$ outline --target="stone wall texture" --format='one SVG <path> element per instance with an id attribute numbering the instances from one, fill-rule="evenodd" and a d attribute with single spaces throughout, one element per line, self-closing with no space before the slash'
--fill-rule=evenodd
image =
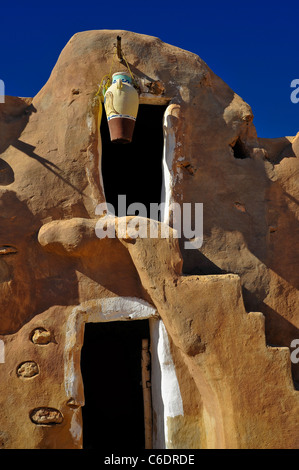
<path id="1" fill-rule="evenodd" d="M 291 342 L 299 337 L 298 285 L 299 281 L 298 219 L 299 183 L 299 136 L 270 139 L 257 137 L 251 108 L 196 55 L 165 43 L 157 38 L 125 31 L 102 31 L 76 33 L 62 51 L 48 81 L 34 98 L 7 97 L 0 109 L 0 337 L 5 347 L 5 362 L 0 363 L 0 448 L 82 448 L 82 425 L 81 408 L 84 404 L 84 387 L 80 373 L 80 351 L 83 340 L 82 327 L 94 305 L 109 319 L 108 305 L 124 298 L 137 299 L 156 310 L 167 330 L 183 404 L 183 414 L 168 418 L 166 444 L 170 448 L 298 448 L 299 365 L 291 361 Z M 111 239 L 100 239 L 95 236 L 96 206 L 105 200 L 101 170 L 101 142 L 98 118 L 99 102 L 96 94 L 100 80 L 110 69 L 113 47 L 119 34 L 122 39 L 123 51 L 140 88 L 140 102 L 167 105 L 164 121 L 166 191 L 169 202 L 186 203 L 203 203 L 203 245 L 196 249 L 186 249 L 183 238 L 132 238 L 122 234 Z M 140 162 L 140 174 L 146 176 L 146 162 Z M 124 64 L 115 64 L 115 71 L 127 69 Z"/>

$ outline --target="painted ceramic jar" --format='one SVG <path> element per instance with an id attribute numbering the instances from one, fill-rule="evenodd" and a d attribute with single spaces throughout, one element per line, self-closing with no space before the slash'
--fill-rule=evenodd
<path id="1" fill-rule="evenodd" d="M 111 141 L 117 143 L 128 143 L 132 141 L 133 133 L 139 105 L 139 98 L 138 93 L 132 84 L 132 79 L 129 73 L 123 72 L 113 73 L 111 86 L 106 91 L 104 99 L 104 103 L 110 134 Z"/>

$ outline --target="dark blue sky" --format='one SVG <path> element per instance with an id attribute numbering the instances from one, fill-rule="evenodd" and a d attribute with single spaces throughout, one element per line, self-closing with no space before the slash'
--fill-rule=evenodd
<path id="1" fill-rule="evenodd" d="M 299 1 L 231 1 L 207 0 L 203 1 L 123 0 L 108 1 L 80 0 L 54 0 L 50 3 L 40 1 L 14 0 L 0 3 L 0 38 L 1 42 L 0 77 L 5 83 L 7 95 L 22 96 L 34 96 L 46 82 L 61 50 L 73 34 L 80 31 L 99 29 L 122 29 L 159 37 L 163 41 L 198 54 L 208 65 L 221 78 L 252 107 L 259 137 L 277 137 L 285 135 L 296 135 L 298 128 L 299 105 L 291 102 L 291 81 L 299 78 Z"/>

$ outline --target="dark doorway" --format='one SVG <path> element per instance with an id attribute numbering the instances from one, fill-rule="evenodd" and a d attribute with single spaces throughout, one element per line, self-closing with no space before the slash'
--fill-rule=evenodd
<path id="1" fill-rule="evenodd" d="M 101 125 L 102 151 L 102 174 L 105 193 L 106 201 L 114 206 L 116 215 L 126 215 L 118 213 L 118 195 L 126 195 L 128 205 L 135 202 L 140 202 L 144 204 L 147 210 L 148 218 L 150 215 L 150 203 L 156 203 L 160 204 L 161 200 L 162 179 L 163 135 L 163 116 L 167 106 L 145 105 L 140 105 L 139 108 L 132 142 L 128 144 L 117 144 L 110 141 L 109 131 L 105 111 L 103 114 Z"/>
<path id="2" fill-rule="evenodd" d="M 133 449 L 140 450 L 145 448 L 143 397 L 142 389 L 141 356 L 142 338 L 149 338 L 149 324 L 147 320 L 98 323 L 87 323 L 85 327 L 84 342 L 81 354 L 81 369 L 84 385 L 85 405 L 82 409 L 83 421 L 83 448 L 92 449 L 105 449 L 124 450 Z"/>

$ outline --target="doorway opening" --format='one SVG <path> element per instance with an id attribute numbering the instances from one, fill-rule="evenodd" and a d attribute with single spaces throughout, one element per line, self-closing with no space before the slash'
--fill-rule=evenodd
<path id="1" fill-rule="evenodd" d="M 126 195 L 126 208 L 132 203 L 139 202 L 145 205 L 148 218 L 150 217 L 150 203 L 156 203 L 160 204 L 161 200 L 162 182 L 163 178 L 162 173 L 163 145 L 164 145 L 163 126 L 163 117 L 167 106 L 157 105 L 148 105 L 140 104 L 138 112 L 132 142 L 128 144 L 116 144 L 111 142 L 109 132 L 108 125 L 105 113 L 103 115 L 100 129 L 102 142 L 102 161 L 101 166 L 106 202 L 112 204 L 115 210 L 115 216 L 126 215 L 118 213 L 118 195 Z"/>
<path id="2" fill-rule="evenodd" d="M 82 409 L 83 425 L 83 448 L 90 449 L 97 449 L 101 447 L 108 449 L 126 450 L 132 448 L 139 450 L 145 449 L 144 411 L 142 381 L 141 361 L 142 349 L 142 340 L 150 337 L 148 320 L 138 320 L 134 321 L 117 321 L 101 323 L 85 323 L 84 341 L 81 353 L 81 370 L 84 387 L 85 404 Z"/>

